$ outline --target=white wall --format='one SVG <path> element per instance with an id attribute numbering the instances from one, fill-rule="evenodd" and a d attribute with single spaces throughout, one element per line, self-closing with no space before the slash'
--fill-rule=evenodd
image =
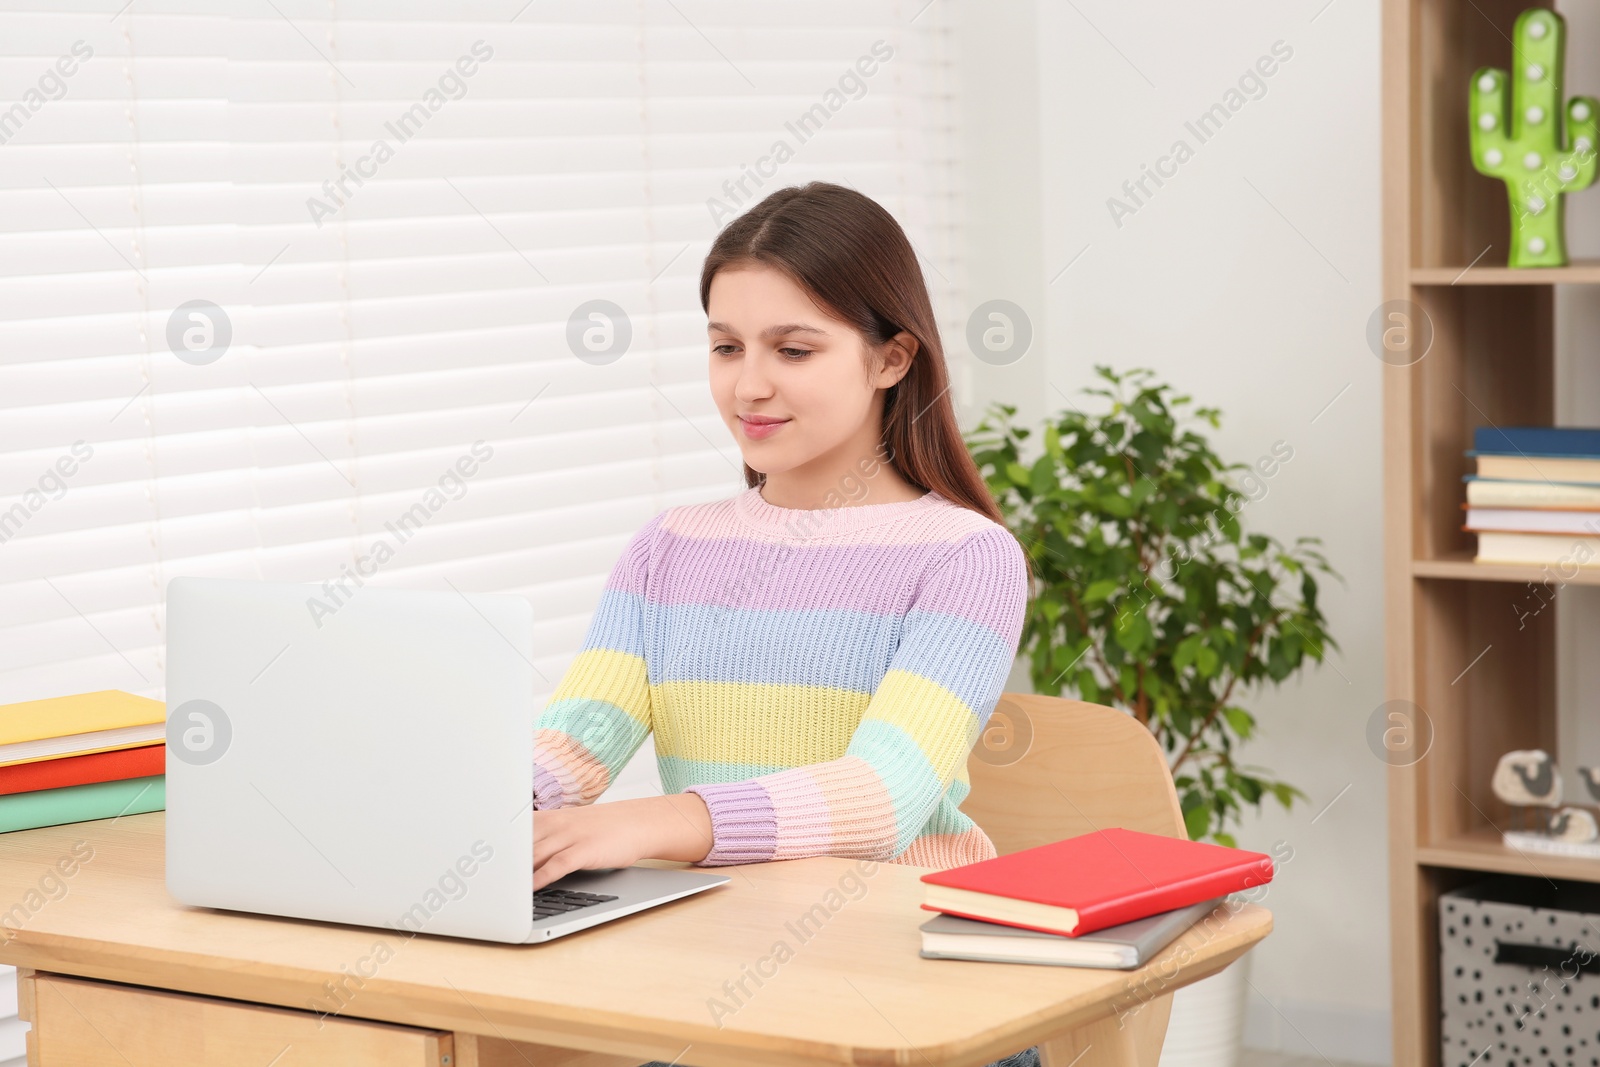
<path id="1" fill-rule="evenodd" d="M 1245 525 L 1285 540 L 1315 534 L 1347 583 L 1324 582 L 1322 605 L 1342 650 L 1295 683 L 1250 700 L 1263 731 L 1242 758 L 1271 769 L 1312 797 L 1289 814 L 1271 805 L 1242 830 L 1240 845 L 1266 850 L 1280 839 L 1294 848 L 1264 900 L 1275 914 L 1275 932 L 1251 954 L 1246 1044 L 1336 1060 L 1387 1064 L 1390 1053 L 1385 769 L 1364 742 L 1367 717 L 1383 700 L 1379 363 L 1363 340 L 1367 318 L 1380 301 L 1379 142 L 1379 6 L 1377 0 L 1240 0 L 1216 5 L 1150 0 L 970 0 L 961 30 L 967 101 L 971 299 L 1006 297 L 1028 309 L 1044 342 L 1014 367 L 979 372 L 973 398 L 997 396 L 1037 418 L 1090 381 L 1092 363 L 1148 367 L 1225 415 L 1212 440 L 1225 459 L 1250 462 L 1286 441 L 1294 455 L 1242 515 Z M 1280 40 L 1293 53 L 1204 143 L 1187 127 Z M 1182 139 L 1194 153 L 1137 204 L 1121 189 Z M 1114 195 L 1133 209 L 1116 224 L 1106 202 Z M 1031 37 L 1035 56 L 1016 59 Z"/>

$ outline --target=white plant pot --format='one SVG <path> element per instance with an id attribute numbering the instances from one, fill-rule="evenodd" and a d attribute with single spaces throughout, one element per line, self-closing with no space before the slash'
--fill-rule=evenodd
<path id="1" fill-rule="evenodd" d="M 1159 1061 L 1159 1067 L 1239 1067 L 1241 1052 L 1248 965 L 1251 953 L 1247 952 L 1221 971 L 1177 990 L 1173 995 L 1169 1022 Z"/>

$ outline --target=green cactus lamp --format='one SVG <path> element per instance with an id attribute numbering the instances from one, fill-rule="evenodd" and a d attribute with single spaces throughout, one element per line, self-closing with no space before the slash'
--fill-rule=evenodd
<path id="1" fill-rule="evenodd" d="M 1564 238 L 1563 195 L 1587 188 L 1595 179 L 1597 127 L 1600 122 L 1600 103 L 1591 97 L 1576 96 L 1562 109 L 1565 24 L 1563 18 L 1551 9 L 1533 8 L 1520 13 L 1513 28 L 1513 72 L 1485 66 L 1474 73 L 1469 94 L 1471 153 L 1477 171 L 1505 181 L 1511 209 L 1511 247 L 1508 259 L 1509 267 L 1554 267 L 1568 264 Z M 1570 139 L 1563 138 L 1563 116 Z"/>

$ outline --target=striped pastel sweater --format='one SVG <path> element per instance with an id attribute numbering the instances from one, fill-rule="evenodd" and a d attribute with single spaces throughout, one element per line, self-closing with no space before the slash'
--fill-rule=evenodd
<path id="1" fill-rule="evenodd" d="M 946 868 L 995 856 L 993 843 L 958 807 L 971 790 L 965 763 L 1014 663 L 1028 590 L 1021 546 L 1003 526 L 932 491 L 917 500 L 810 510 L 772 506 L 756 487 L 722 501 L 669 508 L 646 523 L 628 544 L 606 584 L 583 647 L 534 724 L 535 806 L 541 809 L 594 802 L 653 731 L 662 786 L 670 793 L 695 791 L 709 807 L 715 841 L 702 866 L 828 855 Z"/>

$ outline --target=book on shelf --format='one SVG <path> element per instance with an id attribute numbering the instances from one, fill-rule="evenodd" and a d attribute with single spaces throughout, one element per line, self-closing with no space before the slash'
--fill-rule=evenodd
<path id="1" fill-rule="evenodd" d="M 18 703 L 0 706 L 0 767 L 35 761 L 143 746 L 164 741 L 166 710 L 164 702 L 117 690 L 107 690 Z"/>
<path id="2" fill-rule="evenodd" d="M 1273 861 L 1264 853 L 1113 827 L 921 876 L 926 885 L 924 909 L 980 920 L 1074 937 L 1271 882 Z"/>
<path id="3" fill-rule="evenodd" d="M 1491 479 L 1473 475 L 1465 475 L 1467 506 L 1485 508 L 1520 508 L 1600 510 L 1600 483 L 1567 482 L 1513 479 Z"/>
<path id="4" fill-rule="evenodd" d="M 1563 456 L 1600 457 L 1600 428 L 1532 426 L 1499 427 L 1481 426 L 1474 429 L 1473 452 L 1480 454 L 1501 454 L 1558 457 Z"/>
<path id="5" fill-rule="evenodd" d="M 53 788 L 0 796 L 0 833 L 163 810 L 165 805 L 164 775 L 151 776 Z"/>
<path id="6" fill-rule="evenodd" d="M 157 744 L 0 766 L 0 796 L 22 792 L 165 774 L 165 744 Z"/>
<path id="7" fill-rule="evenodd" d="M 1477 534 L 1477 563 L 1550 564 L 1600 566 L 1600 428 L 1531 426 L 1504 427 L 1480 426 L 1474 430 L 1473 447 L 1464 453 L 1475 461 L 1476 474 L 1466 476 L 1463 530 Z"/>
<path id="8" fill-rule="evenodd" d="M 1479 532 L 1475 561 L 1486 563 L 1556 564 L 1562 567 L 1600 565 L 1600 537 L 1591 536 L 1505 532 Z"/>
<path id="9" fill-rule="evenodd" d="M 1600 456 L 1592 457 L 1561 456 L 1557 457 L 1509 454 L 1489 454 L 1468 452 L 1476 457 L 1476 471 L 1481 477 L 1542 482 L 1546 481 L 1593 484 L 1600 484 Z"/>
<path id="10" fill-rule="evenodd" d="M 1465 529 L 1475 532 L 1509 532 L 1539 534 L 1574 534 L 1600 536 L 1600 510 L 1578 509 L 1512 508 L 1476 508 L 1464 505 L 1466 513 Z"/>
<path id="11" fill-rule="evenodd" d="M 941 914 L 927 920 L 920 927 L 922 942 L 920 954 L 923 958 L 967 960 L 1097 968 L 1132 969 L 1143 965 L 1189 928 L 1210 914 L 1222 900 L 1221 896 L 1074 937 Z"/>

